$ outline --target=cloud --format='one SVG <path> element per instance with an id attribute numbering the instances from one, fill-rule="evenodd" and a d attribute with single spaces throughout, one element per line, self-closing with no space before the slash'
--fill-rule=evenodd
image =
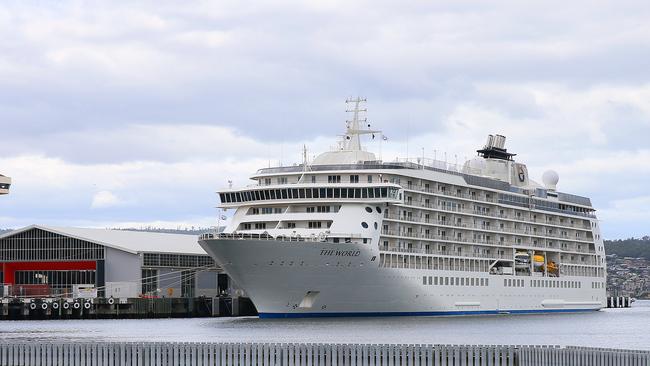
<path id="1" fill-rule="evenodd" d="M 0 200 L 0 226 L 36 222 L 101 224 L 106 223 L 188 222 L 216 216 L 214 190 L 232 178 L 236 184 L 248 184 L 247 175 L 264 166 L 301 162 L 300 146 L 307 143 L 310 157 L 332 145 L 330 137 L 341 132 L 345 117 L 343 101 L 349 94 L 369 97 L 368 117 L 374 127 L 382 129 L 391 139 L 381 146 L 383 159 L 424 154 L 459 162 L 473 155 L 489 132 L 508 135 L 508 148 L 538 176 L 549 167 L 561 173 L 560 189 L 589 196 L 605 212 L 625 200 L 643 196 L 650 179 L 647 137 L 650 133 L 650 71 L 645 64 L 650 55 L 650 10 L 643 1 L 631 1 L 623 7 L 616 1 L 570 3 L 555 1 L 540 3 L 509 1 L 452 1 L 397 3 L 385 1 L 339 2 L 271 2 L 227 1 L 178 4 L 147 1 L 117 6 L 110 2 L 81 3 L 70 0 L 47 4 L 8 1 L 0 5 L 0 89 L 0 171 L 15 178 L 12 194 Z M 88 205 L 99 191 L 110 192 L 120 204 L 93 209 Z M 621 237 L 644 229 L 616 223 L 605 227 L 607 237 Z M 367 142 L 368 148 L 379 151 L 378 142 Z"/>
<path id="2" fill-rule="evenodd" d="M 93 208 L 105 208 L 119 205 L 125 203 L 110 191 L 103 190 L 98 192 L 93 196 L 91 206 Z"/>

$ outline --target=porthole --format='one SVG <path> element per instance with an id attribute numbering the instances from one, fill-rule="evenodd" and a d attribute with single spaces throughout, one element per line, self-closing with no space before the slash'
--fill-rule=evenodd
<path id="1" fill-rule="evenodd" d="M 381 208 L 380 207 L 376 207 L 376 209 L 377 213 L 381 214 L 382 212 Z"/>
<path id="2" fill-rule="evenodd" d="M 367 229 L 368 228 L 368 224 L 366 222 L 362 222 L 361 225 L 364 229 Z"/>
<path id="3" fill-rule="evenodd" d="M 372 208 L 368 207 L 365 207 L 365 209 L 368 213 L 372 213 Z"/>
<path id="4" fill-rule="evenodd" d="M 374 222 L 374 229 L 377 230 L 378 228 L 378 223 L 376 222 Z"/>

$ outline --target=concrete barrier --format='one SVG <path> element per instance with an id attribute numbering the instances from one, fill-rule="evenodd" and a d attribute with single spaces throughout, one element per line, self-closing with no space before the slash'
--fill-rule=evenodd
<path id="1" fill-rule="evenodd" d="M 252 343 L 115 343 L 99 342 L 71 343 L 1 342 L 0 347 L 0 364 L 9 366 L 14 365 L 78 365 L 145 366 L 154 365 L 177 366 L 238 365 L 280 365 L 284 366 L 321 365 L 379 366 L 384 365 L 415 365 L 512 366 L 560 365 L 565 366 L 620 366 L 650 365 L 650 351 L 643 351 L 578 347 L 496 345 L 450 345 L 386 344 Z"/>

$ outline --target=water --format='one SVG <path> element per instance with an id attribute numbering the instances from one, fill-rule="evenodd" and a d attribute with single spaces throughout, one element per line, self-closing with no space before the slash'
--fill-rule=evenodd
<path id="1" fill-rule="evenodd" d="M 341 318 L 325 319 L 259 319 L 255 317 L 236 318 L 157 319 L 135 320 L 63 320 L 41 321 L 0 321 L 0 340 L 59 341 L 169 341 L 220 342 L 324 342 L 347 343 L 423 343 L 446 344 L 551 344 L 650 350 L 650 332 L 646 329 L 650 321 L 650 301 L 637 301 L 631 309 L 607 309 L 597 312 L 570 314 L 519 315 L 460 317 Z"/>

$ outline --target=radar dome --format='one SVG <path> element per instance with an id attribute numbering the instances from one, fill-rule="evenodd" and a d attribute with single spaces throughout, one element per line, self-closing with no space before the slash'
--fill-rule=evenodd
<path id="1" fill-rule="evenodd" d="M 544 172 L 542 177 L 542 181 L 543 181 L 545 187 L 550 190 L 556 190 L 556 187 L 559 181 L 559 176 L 557 172 L 553 170 L 549 170 L 545 172 Z"/>
<path id="2" fill-rule="evenodd" d="M 476 174 L 480 175 L 484 174 L 485 170 L 486 170 L 487 166 L 485 162 L 485 159 L 481 158 L 473 158 L 475 159 L 468 160 L 464 165 L 464 167 L 463 172 L 469 174 Z"/>

